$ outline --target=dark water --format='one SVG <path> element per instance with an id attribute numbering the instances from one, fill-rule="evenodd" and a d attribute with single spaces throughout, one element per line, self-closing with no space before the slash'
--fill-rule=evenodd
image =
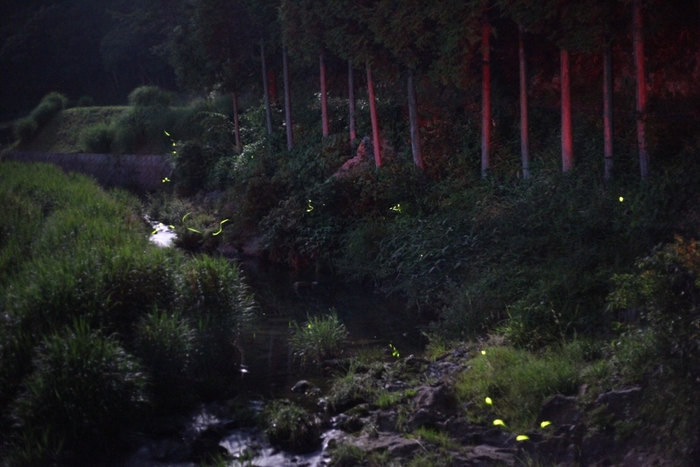
<path id="1" fill-rule="evenodd" d="M 290 322 L 295 321 L 301 325 L 308 317 L 329 314 L 334 310 L 348 331 L 349 337 L 344 350 L 347 356 L 372 348 L 377 348 L 391 356 L 391 343 L 402 357 L 421 352 L 424 342 L 420 333 L 418 316 L 415 312 L 407 311 L 405 302 L 398 299 L 388 299 L 378 295 L 370 288 L 344 282 L 339 278 L 331 276 L 299 276 L 256 259 L 252 259 L 240 264 L 260 306 L 253 335 L 246 336 L 242 343 L 242 362 L 244 366 L 239 385 L 241 393 L 254 397 L 273 398 L 288 397 L 292 386 L 300 379 L 310 380 L 323 388 L 326 381 L 318 368 L 301 368 L 295 360 L 289 347 L 289 339 L 291 335 Z"/>

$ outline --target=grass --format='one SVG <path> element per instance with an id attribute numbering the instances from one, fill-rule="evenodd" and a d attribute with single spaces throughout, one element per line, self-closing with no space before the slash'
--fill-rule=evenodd
<path id="1" fill-rule="evenodd" d="M 433 445 L 445 450 L 454 450 L 459 448 L 459 443 L 453 439 L 446 433 L 432 428 L 424 427 L 420 427 L 412 434 L 415 436 L 425 442 Z"/>
<path id="2" fill-rule="evenodd" d="M 471 360 L 469 370 L 460 375 L 455 384 L 455 389 L 458 400 L 472 404 L 467 410 L 471 419 L 478 422 L 491 424 L 494 419 L 500 419 L 504 421 L 506 429 L 514 432 L 530 429 L 535 425 L 537 413 L 548 397 L 558 394 L 571 395 L 577 390 L 580 379 L 579 372 L 583 362 L 574 345 L 559 350 L 538 355 L 529 352 L 509 347 L 489 347 L 483 353 Z M 492 406 L 485 402 L 487 396 L 492 400 Z"/>
<path id="3" fill-rule="evenodd" d="M 192 403 L 199 397 L 216 397 L 230 387 L 237 355 L 236 343 L 254 308 L 252 298 L 237 269 L 221 258 L 188 258 L 176 250 L 158 248 L 148 243 L 149 228 L 133 209 L 139 202 L 123 192 L 107 193 L 86 177 L 65 174 L 54 166 L 42 164 L 0 163 L 0 309 L 4 315 L 0 325 L 0 444 L 8 447 L 0 457 L 0 464 L 8 460 L 13 465 L 41 464 L 49 459 L 60 459 L 63 452 L 72 449 L 84 438 L 92 436 L 90 444 L 97 447 L 119 441 L 121 432 L 131 421 L 121 418 L 139 413 L 138 407 L 148 405 L 156 412 L 175 404 Z"/>
<path id="4" fill-rule="evenodd" d="M 335 310 L 331 310 L 331 314 L 324 316 L 308 317 L 306 322 L 300 325 L 294 320 L 291 324 L 293 333 L 290 342 L 293 353 L 301 361 L 302 365 L 312 364 L 321 364 L 324 360 L 336 357 L 341 354 L 343 341 L 347 338 L 348 334 L 344 326 L 340 321 Z"/>

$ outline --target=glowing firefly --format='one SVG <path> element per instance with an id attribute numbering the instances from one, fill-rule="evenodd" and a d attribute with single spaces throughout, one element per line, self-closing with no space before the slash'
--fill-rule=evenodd
<path id="1" fill-rule="evenodd" d="M 620 196 L 619 198 L 619 202 L 623 202 L 624 201 L 624 197 Z"/>
<path id="2" fill-rule="evenodd" d="M 551 425 L 551 422 L 549 421 L 543 421 L 540 423 L 540 427 L 543 428 L 547 427 L 547 426 Z"/>
<path id="3" fill-rule="evenodd" d="M 488 405 L 493 405 L 492 399 L 490 397 L 486 397 L 485 399 L 485 403 Z"/>
<path id="4" fill-rule="evenodd" d="M 219 230 L 211 235 L 215 236 L 219 235 L 222 231 L 222 226 L 225 222 L 229 221 L 229 219 L 225 219 L 220 222 L 220 226 Z"/>
<path id="5" fill-rule="evenodd" d="M 309 198 L 307 207 L 306 212 L 310 212 L 313 211 L 314 208 L 311 203 L 311 201 Z"/>
<path id="6" fill-rule="evenodd" d="M 481 350 L 481 354 L 484 355 L 486 355 L 486 351 L 485 350 Z"/>
<path id="7" fill-rule="evenodd" d="M 493 421 L 493 425 L 496 426 L 501 426 L 505 427 L 505 423 L 500 419 L 496 419 Z"/>
<path id="8" fill-rule="evenodd" d="M 529 437 L 526 435 L 519 435 L 516 437 L 516 441 L 520 441 L 529 440 Z"/>

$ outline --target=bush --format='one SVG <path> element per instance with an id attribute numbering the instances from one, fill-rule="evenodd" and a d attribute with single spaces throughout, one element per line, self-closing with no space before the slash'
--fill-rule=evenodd
<path id="1" fill-rule="evenodd" d="M 116 133 L 112 125 L 102 122 L 88 127 L 84 128 L 80 135 L 80 146 L 82 151 L 89 153 L 106 154 L 110 153 L 115 139 Z"/>
<path id="2" fill-rule="evenodd" d="M 320 447 L 321 423 L 318 418 L 297 405 L 287 400 L 276 400 L 267 406 L 261 415 L 262 426 L 271 443 L 283 449 L 299 453 L 311 452 Z"/>
<path id="3" fill-rule="evenodd" d="M 295 356 L 301 360 L 302 365 L 309 363 L 321 364 L 324 360 L 338 356 L 342 352 L 343 341 L 347 338 L 348 334 L 344 326 L 339 320 L 335 311 L 331 309 L 331 314 L 323 317 L 308 317 L 306 322 L 301 326 L 295 321 L 292 322 L 293 334 L 290 340 L 291 347 Z"/>
<path id="4" fill-rule="evenodd" d="M 16 139 L 21 143 L 26 143 L 32 140 L 37 132 L 39 127 L 35 119 L 30 116 L 19 119 L 15 125 L 14 130 L 14 134 Z"/>
<path id="5" fill-rule="evenodd" d="M 90 456 L 102 453 L 105 448 L 114 445 L 122 432 L 141 416 L 147 402 L 144 390 L 147 381 L 138 363 L 111 338 L 106 338 L 90 329 L 85 321 L 77 320 L 71 329 L 64 333 L 56 333 L 47 337 L 34 358 L 34 370 L 24 383 L 25 389 L 13 404 L 13 415 L 21 433 L 17 442 L 17 452 L 22 455 L 21 463 L 44 462 L 66 451 L 74 451 L 73 455 Z"/>
<path id="6" fill-rule="evenodd" d="M 171 95 L 167 92 L 155 86 L 143 86 L 136 88 L 129 94 L 128 99 L 129 105 L 133 106 L 154 107 L 159 107 L 164 108 L 169 106 L 172 100 Z"/>
<path id="7" fill-rule="evenodd" d="M 624 383 L 644 385 L 645 389 L 642 405 L 635 418 L 639 427 L 655 427 L 645 431 L 650 440 L 661 441 L 686 459 L 697 459 L 700 434 L 697 423 L 700 412 L 696 403 L 700 395 L 697 382 L 700 377 L 700 254 L 697 241 L 677 237 L 673 243 L 657 249 L 654 253 L 638 262 L 636 273 L 615 275 L 613 279 L 616 287 L 609 297 L 611 309 L 627 314 L 640 313 L 645 327 L 629 330 L 616 348 L 613 364 Z"/>
<path id="8" fill-rule="evenodd" d="M 30 115 L 36 122 L 38 127 L 41 128 L 47 124 L 51 119 L 55 115 L 66 107 L 68 100 L 64 95 L 56 92 L 53 92 L 43 97 L 37 108 L 33 109 Z"/>

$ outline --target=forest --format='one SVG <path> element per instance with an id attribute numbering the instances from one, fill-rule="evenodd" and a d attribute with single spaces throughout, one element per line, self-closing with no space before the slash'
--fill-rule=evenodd
<path id="1" fill-rule="evenodd" d="M 5 0 L 0 6 L 0 136 L 2 154 L 59 153 L 169 156 L 173 169 L 158 191 L 147 194 L 100 188 L 86 178 L 47 167 L 0 162 L 0 465 L 95 465 L 110 456 L 114 465 L 128 465 L 125 454 L 138 449 L 137 436 L 160 437 L 162 418 L 223 400 L 236 429 L 256 425 L 275 449 L 300 453 L 320 449 L 321 433 L 338 427 L 351 437 L 324 451 L 326 466 L 480 466 L 473 446 L 504 450 L 505 459 L 490 453 L 487 465 L 628 465 L 633 456 L 670 466 L 699 465 L 700 303 L 700 2 L 651 0 L 35 0 Z M 268 321 L 284 320 L 286 373 L 324 381 L 301 397 L 274 393 L 257 419 L 240 407 L 242 356 Z M 378 338 L 379 349 L 361 346 L 347 309 L 308 311 L 316 297 L 341 285 L 401 303 L 397 319 L 411 324 L 421 356 L 407 356 L 408 340 Z M 252 257 L 271 266 L 293 302 L 308 307 L 305 319 L 253 284 L 261 280 L 244 263 Z M 194 465 L 256 465 L 261 459 L 214 450 L 168 461 Z M 149 244 L 145 215 L 176 232 L 175 248 L 160 249 Z M 369 447 L 387 434 L 418 442 L 406 455 Z M 445 390 L 442 401 L 426 408 L 424 395 Z"/>

